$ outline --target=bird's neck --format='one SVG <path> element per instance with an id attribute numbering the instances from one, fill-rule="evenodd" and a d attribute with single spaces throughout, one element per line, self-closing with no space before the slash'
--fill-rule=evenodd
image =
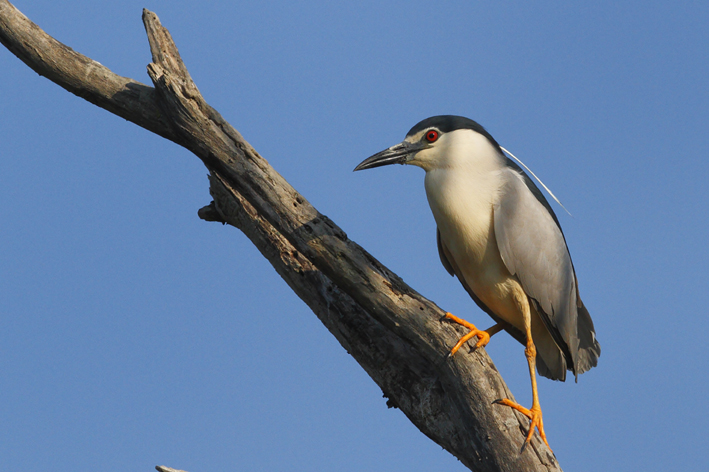
<path id="1" fill-rule="evenodd" d="M 500 170 L 495 166 L 475 165 L 433 169 L 426 173 L 425 184 L 428 201 L 442 237 L 448 247 L 457 254 L 465 254 L 469 257 L 482 260 L 486 251 L 492 227 L 492 210 L 500 185 Z"/>

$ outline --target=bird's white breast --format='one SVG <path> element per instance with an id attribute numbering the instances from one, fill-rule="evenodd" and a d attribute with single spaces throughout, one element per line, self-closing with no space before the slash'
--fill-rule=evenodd
<path id="1" fill-rule="evenodd" d="M 434 169 L 426 173 L 425 184 L 427 197 L 443 241 L 461 270 L 465 271 L 464 267 L 470 267 L 477 275 L 485 270 L 491 254 L 499 253 L 494 236 L 493 217 L 493 207 L 499 186 L 494 172 L 485 175 L 475 172 L 462 172 L 451 169 Z"/>
<path id="2" fill-rule="evenodd" d="M 512 296 L 518 285 L 515 277 L 511 276 L 500 256 L 494 231 L 493 208 L 502 186 L 504 165 L 493 148 L 486 142 L 475 156 L 450 156 L 447 164 L 427 169 L 425 183 L 427 197 L 443 241 L 466 283 L 487 306 L 504 319 L 517 326 L 521 321 L 518 307 Z"/>

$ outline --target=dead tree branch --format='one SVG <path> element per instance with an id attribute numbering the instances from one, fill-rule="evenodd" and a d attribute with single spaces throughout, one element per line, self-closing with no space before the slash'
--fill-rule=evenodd
<path id="1" fill-rule="evenodd" d="M 460 335 L 459 328 L 441 322 L 442 310 L 412 289 L 349 238 L 336 224 L 320 213 L 279 175 L 202 97 L 189 74 L 168 31 L 162 27 L 156 15 L 145 9 L 143 17 L 153 59 L 147 70 L 155 88 L 114 74 L 110 70 L 53 39 L 5 0 L 0 0 L 0 42 L 32 69 L 80 97 L 184 147 L 201 159 L 210 171 L 212 204 L 200 210 L 200 217 L 212 221 L 222 221 L 241 229 L 266 257 L 280 275 L 381 388 L 393 406 L 398 407 L 426 435 L 460 459 L 468 468 L 478 471 L 560 471 L 555 458 L 535 435 L 530 447 L 520 452 L 529 421 L 510 409 L 490 405 L 497 398 L 513 398 L 484 350 L 447 359 L 445 355 Z"/>

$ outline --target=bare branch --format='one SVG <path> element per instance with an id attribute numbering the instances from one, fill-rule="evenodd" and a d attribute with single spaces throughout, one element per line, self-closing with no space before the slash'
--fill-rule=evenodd
<path id="1" fill-rule="evenodd" d="M 426 435 L 460 459 L 469 469 L 483 471 L 560 471 L 554 457 L 535 434 L 530 447 L 520 453 L 529 420 L 512 410 L 491 405 L 496 398 L 513 398 L 484 349 L 447 359 L 445 355 L 460 335 L 457 328 L 441 321 L 442 311 L 403 282 L 353 241 L 327 217 L 321 214 L 281 177 L 202 97 L 189 74 L 169 33 L 162 27 L 156 15 L 146 10 L 142 13 L 154 61 L 147 67 L 155 89 L 118 75 L 51 38 L 5 0 L 0 0 L 0 41 L 30 67 L 76 95 L 183 146 L 199 157 L 210 170 L 211 193 L 215 202 L 199 211 L 204 220 L 225 222 L 242 230 L 266 257 L 281 276 L 382 389 L 392 406 L 398 407 Z"/>
<path id="2" fill-rule="evenodd" d="M 51 37 L 7 1 L 0 2 L 0 42 L 33 70 L 74 94 L 92 103 L 163 137 L 179 144 L 167 118 L 161 112 L 155 93 L 155 89 L 139 82 L 117 75 L 101 64 L 76 52 L 72 49 Z"/>

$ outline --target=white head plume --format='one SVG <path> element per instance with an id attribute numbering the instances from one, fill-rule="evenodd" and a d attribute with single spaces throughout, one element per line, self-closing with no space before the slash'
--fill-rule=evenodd
<path id="1" fill-rule="evenodd" d="M 571 216 L 573 216 L 564 206 L 556 196 L 552 192 L 524 163 L 510 152 L 506 149 L 504 147 L 500 146 L 502 150 L 516 161 L 539 182 L 539 183 L 558 204 Z"/>

